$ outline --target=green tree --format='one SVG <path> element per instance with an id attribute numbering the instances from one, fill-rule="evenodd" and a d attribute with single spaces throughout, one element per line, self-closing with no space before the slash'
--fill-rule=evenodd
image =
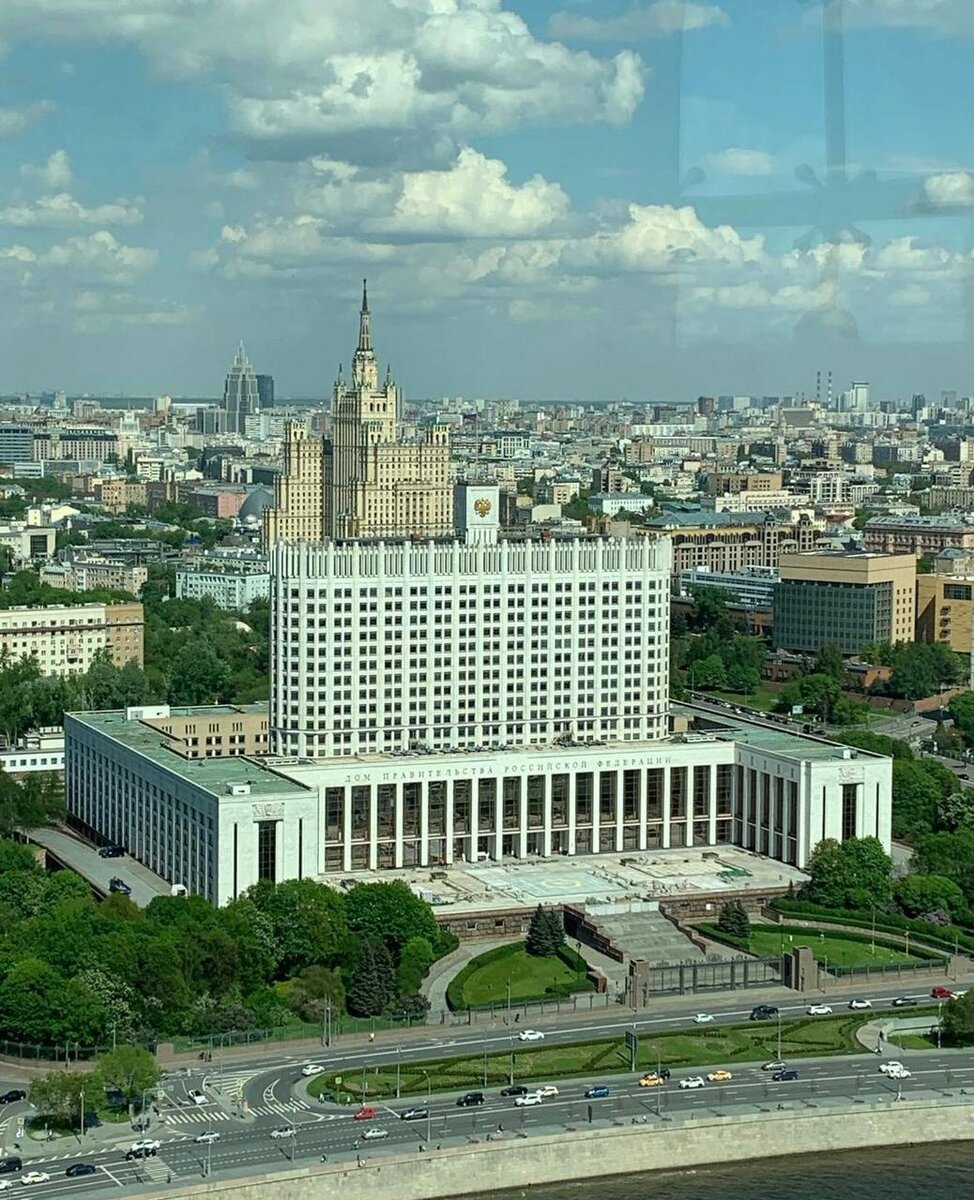
<path id="1" fill-rule="evenodd" d="M 382 938 L 398 957 L 406 943 L 415 938 L 423 938 L 432 946 L 436 944 L 438 933 L 437 923 L 431 906 L 427 901 L 416 895 L 404 880 L 356 885 L 345 894 L 345 912 L 349 930 L 363 938 Z"/>
<path id="2" fill-rule="evenodd" d="M 332 889 L 309 879 L 286 881 L 276 885 L 265 881 L 252 886 L 245 895 L 270 919 L 274 940 L 280 956 L 279 965 L 281 972 L 290 974 L 309 965 L 335 965 L 347 933 L 346 898 Z"/>
<path id="3" fill-rule="evenodd" d="M 939 828 L 952 832 L 962 828 L 974 830 L 974 789 L 962 789 L 940 799 L 937 806 L 936 824 Z"/>
<path id="4" fill-rule="evenodd" d="M 689 623 L 692 629 L 699 631 L 712 631 L 722 635 L 730 636 L 733 628 L 726 601 L 725 595 L 721 589 L 700 584 L 692 584 L 689 589 L 693 602 Z"/>
<path id="5" fill-rule="evenodd" d="M 945 876 L 933 875 L 915 875 L 911 874 L 897 881 L 894 887 L 894 900 L 901 912 L 910 917 L 922 917 L 939 912 L 946 913 L 952 921 L 967 915 L 967 904 L 963 892 L 957 883 Z"/>
<path id="6" fill-rule="evenodd" d="M 689 673 L 690 682 L 695 688 L 706 689 L 719 689 L 726 690 L 728 686 L 727 673 L 722 659 L 719 655 L 715 654 L 691 665 Z"/>
<path id="7" fill-rule="evenodd" d="M 841 684 L 845 677 L 844 659 L 841 650 L 837 644 L 831 642 L 821 645 L 816 656 L 814 673 L 828 676 L 836 680 Z"/>
<path id="8" fill-rule="evenodd" d="M 912 862 L 913 870 L 920 875 L 942 875 L 956 882 L 961 888 L 969 904 L 974 904 L 974 831 L 961 829 L 953 833 L 942 832 L 923 835 L 915 841 Z"/>
<path id="9" fill-rule="evenodd" d="M 751 932 L 751 923 L 748 913 L 740 901 L 734 900 L 726 903 L 721 907 L 716 925 L 719 930 L 732 936 L 747 941 Z"/>
<path id="10" fill-rule="evenodd" d="M 429 941 L 423 937 L 410 938 L 402 948 L 396 974 L 396 987 L 399 995 L 411 995 L 419 992 L 423 981 L 434 961 L 434 953 Z"/>
<path id="11" fill-rule="evenodd" d="M 814 849 L 807 868 L 810 878 L 803 891 L 803 896 L 814 903 L 833 908 L 867 908 L 871 906 L 884 907 L 889 903 L 891 896 L 892 861 L 875 837 L 849 839 L 841 843 L 833 839 L 822 839 Z"/>
<path id="12" fill-rule="evenodd" d="M 947 1045 L 959 1047 L 974 1044 L 974 992 L 967 991 L 967 994 L 951 1000 L 944 1006 L 941 1019 L 942 1038 Z"/>
<path id="13" fill-rule="evenodd" d="M 892 806 L 892 831 L 894 837 L 912 839 L 923 833 L 933 829 L 936 821 L 938 808 L 942 798 L 940 789 L 919 761 L 893 760 Z"/>
<path id="14" fill-rule="evenodd" d="M 97 1070 L 106 1088 L 118 1092 L 130 1106 L 141 1100 L 143 1095 L 152 1091 L 160 1080 L 162 1074 L 153 1055 L 143 1047 L 134 1045 L 119 1045 L 116 1049 L 100 1057 L 97 1062 Z"/>
<path id="15" fill-rule="evenodd" d="M 528 954 L 539 957 L 549 956 L 555 953 L 558 947 L 554 942 L 552 927 L 547 915 L 540 903 L 532 915 L 525 941 L 525 948 Z"/>
<path id="16" fill-rule="evenodd" d="M 948 708 L 955 727 L 963 736 L 968 745 L 974 745 L 974 691 L 964 691 L 950 700 Z"/>
<path id="17" fill-rule="evenodd" d="M 360 946 L 358 959 L 347 990 L 346 1005 L 351 1015 L 367 1017 L 381 1015 L 394 992 L 394 980 L 391 976 L 391 961 L 382 941 L 365 940 Z"/>
<path id="18" fill-rule="evenodd" d="M 171 703 L 182 705 L 201 705 L 218 703 L 227 699 L 230 693 L 231 673 L 227 664 L 210 644 L 202 641 L 192 641 L 180 649 L 172 666 L 169 685 L 169 698 Z"/>
<path id="19" fill-rule="evenodd" d="M 83 1102 L 93 1110 L 101 1088 L 100 1081 L 90 1073 L 66 1071 L 54 1071 L 32 1081 L 29 1092 L 30 1102 L 40 1115 L 73 1125 L 79 1124 Z"/>

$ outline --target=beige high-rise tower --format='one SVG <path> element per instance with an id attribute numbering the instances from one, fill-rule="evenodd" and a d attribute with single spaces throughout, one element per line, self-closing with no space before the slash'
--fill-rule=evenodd
<path id="1" fill-rule="evenodd" d="M 448 429 L 434 423 L 417 439 L 405 440 L 399 421 L 400 391 L 389 371 L 380 387 L 379 368 L 373 346 L 367 290 L 364 282 L 358 345 L 353 357 L 350 382 L 345 382 L 341 366 L 333 394 L 331 441 L 307 440 L 299 427 L 288 426 L 284 469 L 275 489 L 275 507 L 265 514 L 264 535 L 267 550 L 278 540 L 305 540 L 414 537 L 421 539 L 450 535 L 454 532 L 452 474 Z"/>

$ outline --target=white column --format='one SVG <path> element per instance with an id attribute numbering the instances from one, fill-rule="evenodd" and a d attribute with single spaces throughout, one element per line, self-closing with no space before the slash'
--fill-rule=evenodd
<path id="1" fill-rule="evenodd" d="M 351 788 L 347 785 L 343 790 L 343 870 L 347 872 L 351 871 L 352 859 L 351 834 Z"/>
<path id="2" fill-rule="evenodd" d="M 671 814 L 671 773 L 673 768 L 666 765 L 663 769 L 662 825 L 661 848 L 669 848 L 671 844 L 670 826 Z"/>
<path id="3" fill-rule="evenodd" d="M 648 768 L 639 770 L 637 776 L 639 789 L 638 808 L 639 821 L 638 842 L 638 848 L 644 852 L 648 847 L 648 803 L 649 777 Z"/>
<path id="4" fill-rule="evenodd" d="M 542 847 L 543 853 L 547 858 L 552 852 L 552 792 L 553 788 L 552 781 L 552 776 L 546 774 L 541 776 L 543 788 L 543 836 Z"/>
<path id="5" fill-rule="evenodd" d="M 708 840 L 711 845 L 716 844 L 717 838 L 717 776 L 719 768 L 717 764 L 712 764 L 710 768 L 709 787 L 709 819 Z"/>
<path id="6" fill-rule="evenodd" d="M 615 786 L 615 820 L 616 824 L 615 839 L 615 848 L 617 852 L 622 851 L 624 847 L 624 819 L 623 774 L 622 770 L 617 770 L 613 773 Z"/>
<path id="7" fill-rule="evenodd" d="M 599 782 L 599 772 L 595 770 L 591 771 L 592 821 L 592 853 L 598 853 L 600 849 L 600 805 Z"/>
<path id="8" fill-rule="evenodd" d="M 404 787 L 402 783 L 395 783 L 395 806 L 394 829 L 395 842 L 394 857 L 394 864 L 397 869 L 402 869 L 404 861 Z"/>
<path id="9" fill-rule="evenodd" d="M 578 772 L 571 772 L 568 776 L 569 783 L 568 788 L 568 854 L 574 856 L 576 853 L 577 815 L 577 788 Z"/>
<path id="10" fill-rule="evenodd" d="M 500 862 L 503 857 L 503 804 L 504 800 L 503 789 L 504 782 L 502 774 L 495 777 L 495 822 L 494 845 L 494 860 Z"/>
<path id="11" fill-rule="evenodd" d="M 479 780 L 475 779 L 471 781 L 470 819 L 470 831 L 466 853 L 467 858 L 473 862 L 477 861 L 479 838 L 479 806 L 480 802 L 479 789 Z"/>
<path id="12" fill-rule="evenodd" d="M 528 804 L 527 797 L 527 776 L 523 775 L 518 778 L 519 788 L 518 827 L 518 857 L 523 860 L 527 858 L 527 842 L 528 838 L 527 823 Z"/>
<path id="13" fill-rule="evenodd" d="M 429 805 L 428 782 L 424 781 L 421 784 L 420 839 L 420 852 L 419 865 L 425 867 L 429 865 L 429 840 L 430 836 L 429 825 Z"/>
<path id="14" fill-rule="evenodd" d="M 454 802 L 454 793 L 456 786 L 456 781 L 447 781 L 445 785 L 446 792 L 445 809 L 445 846 L 444 859 L 447 864 L 452 864 L 453 858 L 454 812 L 453 808 Z"/>
<path id="15" fill-rule="evenodd" d="M 378 806 L 377 785 L 372 784 L 370 788 L 369 799 L 369 849 L 368 858 L 370 870 L 376 870 L 378 866 Z"/>

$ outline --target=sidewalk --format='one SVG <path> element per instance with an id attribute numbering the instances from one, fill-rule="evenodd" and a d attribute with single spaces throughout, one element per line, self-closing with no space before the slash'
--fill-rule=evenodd
<path id="1" fill-rule="evenodd" d="M 456 950 L 434 963 L 422 985 L 421 992 L 429 999 L 430 1005 L 428 1023 L 442 1025 L 449 1015 L 446 994 L 449 984 L 472 959 L 490 950 L 516 941 L 510 937 L 501 939 L 486 939 L 462 943 Z"/>

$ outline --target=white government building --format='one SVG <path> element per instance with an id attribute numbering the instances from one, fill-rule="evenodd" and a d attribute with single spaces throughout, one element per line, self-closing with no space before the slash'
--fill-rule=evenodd
<path id="1" fill-rule="evenodd" d="M 66 719 L 66 777 L 69 811 L 75 823 L 99 839 L 118 841 L 163 877 L 222 904 L 259 879 L 346 876 L 353 871 L 733 843 L 802 868 L 820 839 L 873 835 L 890 846 L 891 760 L 787 732 L 778 725 L 681 709 L 671 714 L 668 699 L 668 539 L 496 541 L 496 489 L 461 485 L 457 491 L 457 542 L 280 544 L 272 564 L 272 680 L 266 757 L 245 754 L 244 710 L 231 707 L 178 711 L 180 738 L 158 728 L 168 709 L 72 715 Z M 695 716 L 697 732 L 681 732 Z"/>

